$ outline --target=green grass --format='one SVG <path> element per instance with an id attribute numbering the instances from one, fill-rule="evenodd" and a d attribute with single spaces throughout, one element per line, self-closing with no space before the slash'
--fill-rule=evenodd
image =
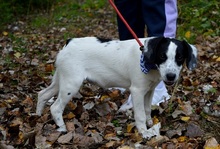
<path id="1" fill-rule="evenodd" d="M 30 26 L 33 28 L 44 28 L 46 29 L 50 27 L 58 27 L 63 26 L 64 23 L 65 25 L 65 27 L 72 27 L 71 22 L 74 22 L 75 20 L 79 20 L 79 18 L 82 18 L 95 17 L 94 10 L 98 10 L 104 7 L 109 2 L 102 0 L 84 0 L 80 1 L 74 0 L 59 0 L 61 1 L 53 5 L 49 13 L 37 14 L 32 20 L 31 18 Z M 73 35 L 70 33 L 64 33 L 65 35 L 63 36 L 68 37 Z M 79 27 L 83 25 L 83 19 L 81 23 L 81 24 L 76 25 L 75 27 Z"/>
<path id="2" fill-rule="evenodd" d="M 27 16 L 32 15 L 29 24 L 32 28 L 43 28 L 47 29 L 53 27 L 61 26 L 65 23 L 67 27 L 71 27 L 71 23 L 78 19 L 82 19 L 90 17 L 97 17 L 97 11 L 105 7 L 111 7 L 107 0 L 57 0 L 53 1 L 49 0 L 45 1 L 41 0 L 30 0 L 26 1 L 16 0 L 9 1 L 5 0 L 0 0 L 0 1 L 4 1 L 0 5 L 0 13 L 2 14 L 0 17 L 1 20 L 0 25 L 1 25 L 0 30 L 4 30 L 2 24 L 10 23 L 14 21 L 18 18 L 22 16 Z M 220 36 L 220 21 L 219 17 L 220 13 L 219 11 L 220 5 L 220 0 L 178 0 L 178 9 L 179 13 L 177 35 L 178 39 L 184 39 L 192 43 L 195 41 L 196 37 L 201 36 Z M 79 28 L 84 25 L 82 20 L 81 24 L 76 24 L 75 28 Z M 64 37 L 72 36 L 71 33 L 65 33 Z M 114 20 L 116 16 L 112 16 Z M 19 6 L 19 2 L 21 3 Z"/>
<path id="3" fill-rule="evenodd" d="M 178 5 L 179 11 L 178 28 L 177 35 L 182 38 L 187 40 L 193 42 L 197 36 L 205 36 L 203 37 L 210 36 L 220 36 L 220 18 L 219 20 L 220 11 L 219 13 L 220 1 L 218 0 L 180 0 Z"/>
<path id="4" fill-rule="evenodd" d="M 14 21 L 18 21 L 19 19 L 29 15 L 29 14 L 43 12 L 49 12 L 54 4 L 59 0 L 25 0 L 27 1 L 19 0 L 9 0 L 11 1 L 5 0 L 0 0 L 0 20 L 0 30 L 4 30 L 6 28 L 2 27 L 6 25 L 9 23 L 13 23 Z"/>
<path id="5" fill-rule="evenodd" d="M 18 37 L 10 33 L 9 36 L 12 40 L 14 45 L 13 50 L 16 52 L 26 53 L 28 51 L 27 46 L 27 40 L 22 37 Z"/>
<path id="6" fill-rule="evenodd" d="M 50 18 L 49 20 L 47 16 L 39 15 L 34 18 L 32 20 L 30 24 L 32 27 L 33 28 L 44 28 L 48 27 L 48 26 L 50 23 Z"/>

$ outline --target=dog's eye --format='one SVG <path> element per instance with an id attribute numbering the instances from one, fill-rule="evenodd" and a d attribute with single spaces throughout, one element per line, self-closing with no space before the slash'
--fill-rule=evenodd
<path id="1" fill-rule="evenodd" d="M 177 55 L 177 60 L 180 61 L 182 61 L 184 59 L 183 56 L 179 55 L 178 57 Z"/>
<path id="2" fill-rule="evenodd" d="M 166 60 L 166 56 L 165 53 L 161 53 L 160 55 L 160 59 L 164 60 L 165 58 Z"/>

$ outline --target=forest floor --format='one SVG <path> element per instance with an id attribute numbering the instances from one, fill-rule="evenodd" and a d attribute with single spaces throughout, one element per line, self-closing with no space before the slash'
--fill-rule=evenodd
<path id="1" fill-rule="evenodd" d="M 42 116 L 40 117 L 34 115 L 37 101 L 37 93 L 41 90 L 49 85 L 55 69 L 54 64 L 55 59 L 58 52 L 65 43 L 66 39 L 73 37 L 98 36 L 100 37 L 117 39 L 118 37 L 115 15 L 112 9 L 106 10 L 102 9 L 98 11 L 92 12 L 86 16 L 78 16 L 72 19 L 61 17 L 55 22 L 51 22 L 51 25 L 46 27 L 30 27 L 30 19 L 36 16 L 22 18 L 17 21 L 7 25 L 0 38 L 0 50 L 1 54 L 0 61 L 0 138 L 0 148 L 10 149 L 13 148 L 119 148 L 123 149 L 132 148 L 161 148 L 168 149 L 177 148 L 181 149 L 196 148 L 220 148 L 220 118 L 220 37 L 202 36 L 198 35 L 194 43 L 198 50 L 198 66 L 194 71 L 190 71 L 184 68 L 175 92 L 172 97 L 172 99 L 152 108 L 152 116 L 155 124 L 161 124 L 160 137 L 154 137 L 149 140 L 143 139 L 137 132 L 135 125 L 132 111 L 122 112 L 116 112 L 129 96 L 129 91 L 123 92 L 117 89 L 102 90 L 96 86 L 85 83 L 82 87 L 80 91 L 83 96 L 81 99 L 73 99 L 66 107 L 63 116 L 69 132 L 65 134 L 56 131 L 56 126 L 51 117 L 49 106 L 46 107 Z M 173 87 L 168 87 L 169 95 L 174 91 Z"/>

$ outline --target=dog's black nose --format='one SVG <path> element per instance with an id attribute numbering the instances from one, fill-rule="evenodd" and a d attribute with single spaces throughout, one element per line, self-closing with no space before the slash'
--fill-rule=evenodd
<path id="1" fill-rule="evenodd" d="M 172 73 L 168 73 L 166 76 L 168 81 L 174 81 L 175 77 L 176 79 L 176 74 Z"/>

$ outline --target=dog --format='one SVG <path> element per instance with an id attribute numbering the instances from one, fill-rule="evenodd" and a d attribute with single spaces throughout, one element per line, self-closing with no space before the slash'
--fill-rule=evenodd
<path id="1" fill-rule="evenodd" d="M 148 126 L 152 126 L 153 124 L 151 117 L 151 103 L 154 90 L 158 83 L 162 80 L 169 86 L 173 85 L 177 80 L 180 74 L 180 73 L 185 61 L 188 69 L 193 70 L 197 64 L 197 51 L 196 47 L 186 42 L 171 38 L 159 37 L 141 38 L 140 41 L 144 44 L 143 51 L 140 51 L 138 45 L 134 39 L 122 41 L 116 40 L 105 40 L 95 37 L 71 38 L 59 53 L 56 60 L 56 70 L 50 86 L 39 92 L 37 105 L 36 114 L 40 116 L 47 101 L 58 94 L 57 98 L 50 108 L 53 119 L 58 127 L 57 131 L 67 131 L 62 115 L 66 105 L 72 98 L 74 96 L 78 95 L 78 92 L 82 84 L 85 80 L 98 84 L 101 88 L 120 87 L 125 88 L 130 90 L 133 103 L 135 124 L 138 131 L 144 138 L 147 138 L 148 134 L 146 122 Z"/>

